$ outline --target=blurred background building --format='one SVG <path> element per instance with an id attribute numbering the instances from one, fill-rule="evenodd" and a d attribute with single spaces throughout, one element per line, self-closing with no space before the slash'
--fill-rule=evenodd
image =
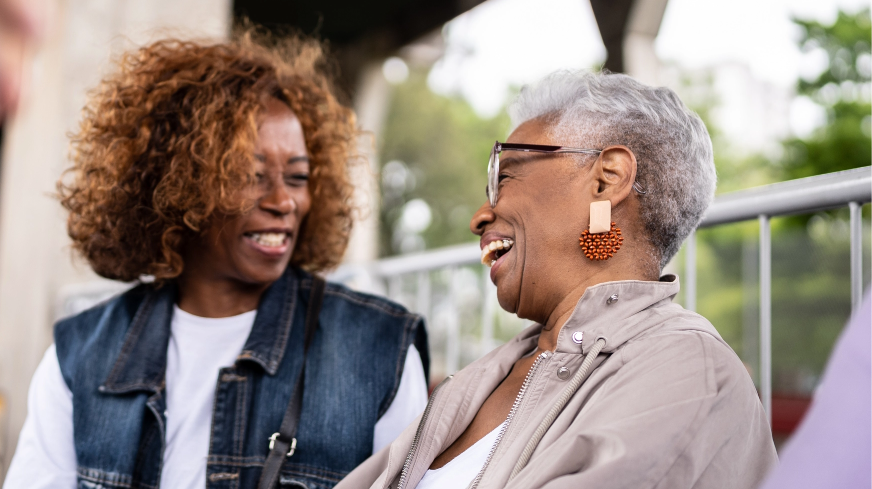
<path id="1" fill-rule="evenodd" d="M 51 193 L 67 162 L 68 132 L 74 128 L 88 91 L 112 68 L 111 57 L 163 36 L 226 40 L 234 24 L 246 18 L 279 32 L 295 29 L 325 39 L 341 64 L 341 85 L 369 136 L 360 143 L 371 165 L 354 170 L 361 213 L 344 264 L 333 276 L 353 286 L 386 294 L 428 317 L 434 360 L 431 380 L 436 382 L 517 333 L 527 322 L 498 310 L 487 275 L 469 254 L 468 220 L 484 199 L 485 159 L 494 140 L 506 138 L 510 124 L 503 108 L 520 87 L 558 69 L 605 69 L 628 73 L 647 83 L 672 87 L 706 122 L 714 140 L 720 195 L 765 184 L 870 166 L 870 75 L 872 71 L 869 6 L 860 0 L 458 0 L 450 2 L 311 0 L 276 2 L 264 0 L 48 0 L 52 11 L 49 35 L 36 58 L 30 95 L 17 114 L 3 125 L 0 164 L 0 482 L 25 416 L 28 381 L 52 338 L 52 323 L 129 286 L 101 279 L 71 254 L 61 209 Z M 708 317 L 744 361 L 758 386 L 772 393 L 773 428 L 778 442 L 788 436 L 804 413 L 833 343 L 851 311 L 851 222 L 848 208 L 772 219 L 771 370 L 761 365 L 761 243 L 756 223 L 743 222 L 700 230 L 690 260 L 683 251 L 669 267 L 672 271 L 696 276 L 696 287 L 677 299 Z M 869 284 L 869 205 L 861 207 L 861 286 Z"/>

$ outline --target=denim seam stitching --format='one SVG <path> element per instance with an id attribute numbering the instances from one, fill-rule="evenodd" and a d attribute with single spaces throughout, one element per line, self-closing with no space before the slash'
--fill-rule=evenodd
<path id="1" fill-rule="evenodd" d="M 331 295 L 340 296 L 350 301 L 360 305 L 372 307 L 395 317 L 400 317 L 412 314 L 410 312 L 385 304 L 369 299 L 362 299 L 341 289 L 334 289 L 332 290 L 328 290 L 324 293 Z"/>
<path id="2" fill-rule="evenodd" d="M 215 439 L 214 438 L 215 418 L 218 396 L 220 390 L 224 382 L 222 379 L 225 368 L 221 368 L 223 369 L 219 369 L 218 381 L 215 388 L 215 393 L 213 403 L 211 416 L 210 421 L 210 433 L 209 448 L 207 457 L 211 455 L 213 451 Z M 208 468 L 208 461 L 207 466 Z"/>
<path id="3" fill-rule="evenodd" d="M 288 473 L 296 473 L 300 475 L 308 476 L 321 477 L 327 479 L 336 478 L 337 481 L 346 476 L 349 472 L 338 472 L 316 467 L 309 466 L 304 464 L 294 464 L 292 469 L 283 468 L 281 472 Z M 207 465 L 218 466 L 247 467 L 263 467 L 265 456 L 254 456 L 252 457 L 228 457 L 236 460 L 219 461 L 212 459 L 207 461 Z"/>
<path id="4" fill-rule="evenodd" d="M 131 476 L 120 474 L 115 474 L 116 477 L 109 477 L 109 474 L 101 470 L 89 468 L 78 468 L 76 472 L 77 477 L 81 479 L 100 484 L 108 484 L 117 487 L 132 488 L 134 483 Z M 145 489 L 157 489 L 156 486 L 141 483 L 141 481 L 136 483 Z"/>
<path id="5" fill-rule="evenodd" d="M 268 365 L 269 372 L 272 376 L 277 372 L 278 366 L 285 353 L 287 346 L 290 332 L 293 327 L 293 318 L 296 305 L 296 298 L 298 291 L 298 287 L 297 280 L 289 279 L 289 290 L 285 299 L 285 306 L 282 312 L 283 316 L 279 319 L 283 327 L 280 331 L 275 345 L 271 353 Z M 302 288 L 302 283 L 299 287 Z"/>
<path id="6" fill-rule="evenodd" d="M 104 385 L 117 383 L 116 379 L 122 366 L 126 362 L 131 350 L 138 339 L 146 321 L 142 318 L 148 315 L 153 307 L 155 293 L 148 294 L 134 316 L 131 324 L 131 328 L 128 334 L 121 351 Z M 115 390 L 122 388 L 127 389 L 133 388 L 146 387 L 146 384 L 140 383 L 134 384 L 124 384 L 116 386 Z"/>
<path id="7" fill-rule="evenodd" d="M 234 430 L 236 438 L 236 452 L 240 454 L 243 452 L 244 424 L 244 420 L 246 419 L 245 400 L 247 396 L 247 377 L 243 376 L 237 383 L 236 389 L 237 393 L 237 400 L 236 405 L 237 417 Z"/>

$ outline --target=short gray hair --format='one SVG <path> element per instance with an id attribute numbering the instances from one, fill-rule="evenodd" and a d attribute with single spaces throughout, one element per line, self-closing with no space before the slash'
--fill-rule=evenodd
<path id="1" fill-rule="evenodd" d="M 716 182 L 716 177 L 711 140 L 705 125 L 698 115 L 686 107 L 671 89 L 645 86 L 627 75 L 595 73 L 584 71 L 557 71 L 533 86 L 525 86 L 509 108 L 514 128 L 531 119 L 546 117 L 551 121 L 552 135 L 559 144 L 599 149 L 616 144 L 626 145 L 635 154 L 638 163 L 637 180 L 648 193 L 640 196 L 641 215 L 649 240 L 658 256 L 661 270 L 677 252 L 685 238 L 695 229 L 713 198 Z"/>

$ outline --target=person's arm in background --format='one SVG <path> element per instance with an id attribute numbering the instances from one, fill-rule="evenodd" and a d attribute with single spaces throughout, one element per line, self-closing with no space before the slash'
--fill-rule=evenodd
<path id="1" fill-rule="evenodd" d="M 422 362 L 418 350 L 412 345 L 408 350 L 400 383 L 394 399 L 385 413 L 377 422 L 374 429 L 373 448 L 374 454 L 395 440 L 403 430 L 421 414 L 426 407 L 428 399 L 428 391 Z"/>
<path id="2" fill-rule="evenodd" d="M 28 395 L 28 413 L 23 427 L 20 433 L 17 447 L 2 489 L 72 489 L 76 487 L 76 472 L 77 464 L 74 445 L 72 411 L 72 395 L 62 376 L 56 353 L 55 346 L 51 344 L 36 370 L 32 379 Z"/>
<path id="3" fill-rule="evenodd" d="M 809 411 L 799 428 L 782 452 L 780 464 L 774 469 L 761 489 L 830 488 L 872 488 L 872 413 L 872 332 L 872 297 L 868 291 L 863 301 L 834 347 L 821 382 L 816 391 Z"/>
<path id="4" fill-rule="evenodd" d="M 0 0 L 0 121 L 14 111 L 18 104 L 23 92 L 26 92 L 33 52 L 43 36 L 47 14 L 45 0 Z"/>

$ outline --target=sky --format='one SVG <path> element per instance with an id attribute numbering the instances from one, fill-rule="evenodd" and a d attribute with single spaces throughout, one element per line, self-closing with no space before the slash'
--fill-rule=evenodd
<path id="1" fill-rule="evenodd" d="M 443 33 L 446 44 L 446 54 L 431 70 L 429 84 L 434 91 L 445 94 L 462 94 L 481 116 L 492 116 L 501 109 L 512 87 L 534 82 L 551 71 L 564 68 L 574 69 L 598 66 L 605 60 L 605 52 L 589 3 L 583 0 L 490 0 L 446 24 Z M 670 0 L 654 47 L 661 60 L 694 69 L 729 61 L 746 63 L 755 78 L 790 89 L 800 75 L 811 76 L 822 69 L 822 60 L 814 55 L 805 55 L 796 47 L 799 32 L 790 19 L 794 16 L 832 22 L 840 7 L 852 12 L 868 4 L 868 0 Z"/>

